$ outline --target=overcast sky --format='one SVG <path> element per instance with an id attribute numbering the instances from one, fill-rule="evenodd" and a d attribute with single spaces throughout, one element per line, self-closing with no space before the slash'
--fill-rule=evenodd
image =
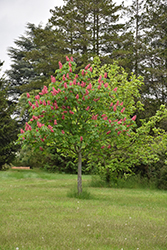
<path id="1" fill-rule="evenodd" d="M 46 25 L 48 19 L 51 15 L 49 11 L 50 9 L 54 9 L 55 6 L 63 5 L 63 0 L 0 0 L 0 60 L 5 62 L 2 69 L 1 75 L 6 69 L 10 69 L 10 64 L 11 64 L 9 56 L 7 54 L 7 49 L 12 46 L 14 46 L 14 40 L 17 40 L 20 35 L 24 35 L 26 28 L 26 24 L 29 22 L 37 25 L 41 23 Z M 114 0 L 118 4 L 122 2 L 122 0 Z M 125 0 L 125 3 L 129 1 L 130 0 Z"/>
<path id="2" fill-rule="evenodd" d="M 25 27 L 28 22 L 38 25 L 39 23 L 46 24 L 50 15 L 51 17 L 49 10 L 57 6 L 63 5 L 63 0 L 0 0 L 0 60 L 5 62 L 3 66 L 2 71 L 9 69 L 11 64 L 10 59 L 7 54 L 7 48 L 13 46 L 14 46 L 14 40 L 17 39 L 20 35 L 24 35 L 26 29 Z"/>

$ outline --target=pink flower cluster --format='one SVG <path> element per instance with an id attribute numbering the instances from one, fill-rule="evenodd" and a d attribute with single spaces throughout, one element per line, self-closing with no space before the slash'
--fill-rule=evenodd
<path id="1" fill-rule="evenodd" d="M 41 95 L 47 94 L 48 92 L 48 90 L 46 86 L 44 86 L 44 89 L 43 87 L 42 92 L 38 93 Z"/>

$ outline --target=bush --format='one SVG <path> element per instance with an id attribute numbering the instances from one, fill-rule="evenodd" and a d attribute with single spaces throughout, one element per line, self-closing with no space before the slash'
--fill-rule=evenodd
<path id="1" fill-rule="evenodd" d="M 163 166 L 160 171 L 159 176 L 157 179 L 157 186 L 160 190 L 161 189 L 167 190 L 167 166 Z"/>

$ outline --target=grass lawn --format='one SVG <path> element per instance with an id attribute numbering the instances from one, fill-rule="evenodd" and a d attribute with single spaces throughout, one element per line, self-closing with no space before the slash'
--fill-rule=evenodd
<path id="1" fill-rule="evenodd" d="M 84 186 L 87 187 L 91 194 L 91 198 L 87 200 L 72 198 L 67 197 L 67 193 L 76 183 L 77 178 L 75 175 L 59 174 L 51 174 L 37 170 L 12 170 L 4 172 L 0 172 L 0 250 L 12 250 L 16 249 L 35 250 L 39 249 L 46 250 L 131 250 L 167 250 L 167 191 L 146 190 L 132 189 L 98 188 L 88 187 L 91 177 L 87 175 L 83 177 Z"/>

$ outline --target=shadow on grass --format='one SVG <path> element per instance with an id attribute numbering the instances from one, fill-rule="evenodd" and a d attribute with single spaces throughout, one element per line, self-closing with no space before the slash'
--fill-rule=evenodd
<path id="1" fill-rule="evenodd" d="M 82 193 L 79 194 L 76 186 L 72 187 L 67 193 L 67 197 L 72 198 L 83 199 L 87 200 L 94 199 L 96 198 L 87 190 L 88 189 L 84 187 Z"/>

